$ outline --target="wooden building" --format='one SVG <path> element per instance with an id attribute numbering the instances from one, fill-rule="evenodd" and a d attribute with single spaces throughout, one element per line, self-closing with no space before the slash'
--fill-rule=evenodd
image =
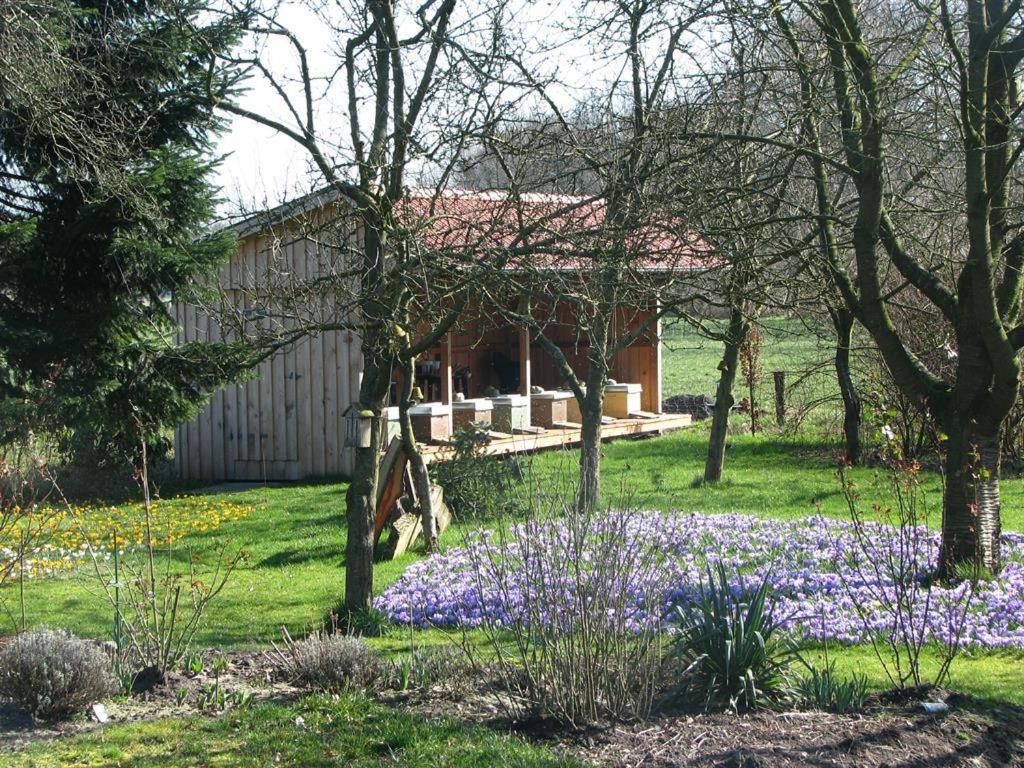
<path id="1" fill-rule="evenodd" d="M 206 408 L 194 419 L 178 427 L 175 436 L 175 467 L 180 478 L 203 480 L 287 480 L 349 474 L 352 452 L 344 446 L 344 413 L 358 398 L 362 365 L 359 336 L 351 330 L 334 330 L 301 336 L 261 363 L 249 379 L 216 391 Z M 335 197 L 318 193 L 254 217 L 233 227 L 240 244 L 235 256 L 221 269 L 220 282 L 227 302 L 237 316 L 254 328 L 270 322 L 289 324 L 265 310 L 274 300 L 273 281 L 301 282 L 326 273 L 335 266 L 324 262 L 333 257 L 316 247 L 293 224 L 315 215 L 321 221 L 343 220 Z M 563 388 L 562 378 L 549 356 L 523 327 L 483 322 L 471 307 L 450 334 L 422 357 L 417 374 L 427 399 L 450 403 L 456 391 L 473 398 L 494 390 L 530 394 L 532 386 Z M 642 384 L 642 409 L 655 415 L 661 411 L 661 346 L 658 322 L 615 357 L 612 379 Z M 576 370 L 586 356 L 586 341 L 576 334 L 570 306 L 546 308 L 557 327 L 550 333 Z M 220 338 L 224 331 L 214 317 L 189 304 L 175 304 L 181 342 Z M 651 318 L 648 310 L 622 310 L 616 321 L 622 333 Z M 458 202 L 495 199 L 492 193 L 448 193 Z M 623 426 L 616 435 L 655 430 L 656 425 L 640 425 L 635 431 Z M 542 204 L 566 200 L 561 197 L 536 195 Z M 551 439 L 524 446 L 542 447 L 551 443 Z M 450 239 L 454 230 L 447 228 L 442 237 Z M 680 420 L 669 416 L 662 427 Z M 568 431 L 560 443 L 572 442 Z M 345 236 L 359 238 L 358 229 Z"/>

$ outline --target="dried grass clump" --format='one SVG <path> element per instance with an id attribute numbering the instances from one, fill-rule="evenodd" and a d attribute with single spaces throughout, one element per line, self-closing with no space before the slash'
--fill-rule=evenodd
<path id="1" fill-rule="evenodd" d="M 110 658 L 98 645 L 59 630 L 36 630 L 13 637 L 0 651 L 0 696 L 9 699 L 37 720 L 57 720 L 69 718 L 84 711 L 89 705 L 115 693 L 118 689 Z"/>
<path id="2" fill-rule="evenodd" d="M 353 636 L 316 632 L 301 640 L 293 640 L 286 632 L 284 647 L 278 650 L 284 666 L 285 676 L 293 683 L 305 688 L 335 692 L 350 690 L 363 690 L 374 687 L 386 671 L 384 660 L 360 638 Z"/>

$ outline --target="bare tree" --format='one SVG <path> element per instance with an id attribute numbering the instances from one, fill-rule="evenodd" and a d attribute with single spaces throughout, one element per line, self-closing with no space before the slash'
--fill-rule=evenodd
<path id="1" fill-rule="evenodd" d="M 788 234 L 792 220 L 783 207 L 797 154 L 783 148 L 718 137 L 716 132 L 729 125 L 734 138 L 761 131 L 770 119 L 765 117 L 770 72 L 753 64 L 760 58 L 755 36 L 745 40 L 736 29 L 723 71 L 708 71 L 704 86 L 691 102 L 674 106 L 672 193 L 678 217 L 708 240 L 714 248 L 714 259 L 695 286 L 705 307 L 725 314 L 724 324 L 716 325 L 691 313 L 686 319 L 701 335 L 724 344 L 703 481 L 719 482 L 724 468 L 729 416 L 735 404 L 734 390 L 737 374 L 743 367 L 743 353 L 755 341 L 758 316 L 767 308 L 779 310 L 789 302 L 777 285 L 785 283 L 786 262 L 794 247 Z M 752 390 L 749 399 L 752 431 L 756 429 L 757 413 Z M 748 385 L 756 379 L 756 371 L 750 370 Z M 757 362 L 748 358 L 746 366 Z"/>
<path id="2" fill-rule="evenodd" d="M 929 408 L 945 435 L 945 481 L 941 569 L 948 574 L 965 560 L 996 570 L 1000 567 L 1000 434 L 1007 415 L 1018 397 L 1022 332 L 1021 295 L 1024 239 L 1019 232 L 1018 169 L 1020 135 L 1014 118 L 1020 108 L 1014 83 L 1024 54 L 1024 22 L 1018 2 L 940 4 L 938 10 L 907 5 L 890 7 L 890 24 L 877 24 L 867 6 L 857 0 L 824 0 L 813 4 L 798 2 L 780 8 L 774 16 L 781 46 L 786 46 L 803 119 L 796 134 L 750 137 L 755 141 L 785 143 L 801 151 L 814 182 L 817 204 L 813 224 L 820 233 L 825 261 L 849 311 L 868 330 L 900 391 Z M 896 317 L 910 295 L 927 303 L 949 332 L 955 368 L 947 377 L 924 362 Z M 848 211 L 837 202 L 830 176 L 846 177 L 852 186 Z M 844 241 L 853 253 L 852 270 L 842 257 Z"/>
<path id="3" fill-rule="evenodd" d="M 536 215 L 522 240 L 522 251 L 544 254 L 544 258 L 516 259 L 518 288 L 525 301 L 507 310 L 507 317 L 525 326 L 555 364 L 579 405 L 582 421 L 578 504 L 581 509 L 593 508 L 600 496 L 600 449 L 605 392 L 615 356 L 630 345 L 657 332 L 658 320 L 682 301 L 683 292 L 676 290 L 681 273 L 707 256 L 706 243 L 690 234 L 658 194 L 669 166 L 662 124 L 667 100 L 678 87 L 678 66 L 687 56 L 686 43 L 704 17 L 706 6 L 641 1 L 588 1 L 578 5 L 578 36 L 595 48 L 614 74 L 572 112 L 563 109 L 554 94 L 563 81 L 542 82 L 526 57 L 515 60 L 524 85 L 542 104 L 545 116 L 488 138 L 488 154 L 498 163 L 512 200 L 521 202 L 525 192 L 537 189 L 581 190 L 583 195 L 564 199 L 538 221 Z M 553 168 L 537 161 L 546 156 L 562 158 Z M 571 327 L 559 314 L 560 309 L 571 312 Z M 565 335 L 576 337 L 567 347 Z"/>
<path id="4" fill-rule="evenodd" d="M 454 0 L 429 0 L 410 9 L 390 0 L 351 1 L 327 7 L 313 1 L 303 5 L 305 23 L 288 24 L 283 8 L 271 7 L 253 13 L 247 52 L 238 55 L 235 63 L 244 65 L 277 99 L 271 107 L 234 99 L 220 102 L 221 110 L 273 129 L 302 147 L 339 223 L 330 239 L 290 233 L 332 253 L 326 272 L 300 280 L 289 278 L 274 299 L 294 309 L 306 305 L 292 320 L 265 334 L 270 349 L 319 330 L 344 327 L 358 334 L 363 360 L 358 409 L 373 421 L 369 446 L 355 448 L 354 466 L 348 492 L 345 606 L 353 612 L 371 607 L 374 521 L 384 423 L 382 415 L 396 368 L 408 376 L 417 357 L 439 340 L 458 317 L 466 287 L 473 281 L 467 270 L 472 243 L 461 242 L 453 251 L 423 242 L 423 233 L 436 216 L 445 214 L 443 191 L 454 163 L 475 130 L 490 119 L 491 93 L 479 83 L 492 80 L 490 46 L 501 38 L 493 32 L 504 11 L 500 4 L 482 13 L 464 9 Z M 403 397 L 403 440 L 417 478 L 428 544 L 434 541 L 425 468 L 408 425 L 408 386 Z M 323 39 L 314 46 L 303 38 L 312 15 L 316 34 L 328 37 L 331 57 L 317 69 Z M 434 179 L 429 190 L 410 196 L 410 176 Z M 428 201 L 426 205 L 410 208 L 412 198 Z"/>

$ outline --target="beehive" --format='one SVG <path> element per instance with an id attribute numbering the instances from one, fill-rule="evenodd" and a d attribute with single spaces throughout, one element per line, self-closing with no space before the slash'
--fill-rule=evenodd
<path id="1" fill-rule="evenodd" d="M 628 418 L 629 414 L 641 411 L 641 405 L 642 385 L 638 383 L 616 383 L 607 385 L 604 400 L 604 414 L 616 418 Z"/>
<path id="2" fill-rule="evenodd" d="M 425 443 L 441 442 L 448 439 L 451 435 L 451 407 L 441 403 L 425 403 L 412 407 L 409 411 L 416 440 Z"/>
<path id="3" fill-rule="evenodd" d="M 495 430 L 511 434 L 518 430 L 529 428 L 530 416 L 530 401 L 525 395 L 503 395 L 491 398 L 493 404 L 492 421 Z"/>
<path id="4" fill-rule="evenodd" d="M 478 398 L 452 402 L 452 412 L 453 430 L 456 431 L 472 423 L 490 425 L 492 422 L 493 402 L 486 398 Z"/>
<path id="5" fill-rule="evenodd" d="M 567 409 L 569 400 L 576 401 L 571 392 L 555 390 L 551 390 L 532 394 L 530 398 L 531 412 L 531 425 L 550 428 L 556 423 L 568 421 Z"/>

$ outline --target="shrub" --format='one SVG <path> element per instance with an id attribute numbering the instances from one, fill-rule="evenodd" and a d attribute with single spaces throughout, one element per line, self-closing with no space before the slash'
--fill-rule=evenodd
<path id="1" fill-rule="evenodd" d="M 136 514 L 125 531 L 115 525 L 110 529 L 112 560 L 105 557 L 83 526 L 83 518 L 72 516 L 92 561 L 91 574 L 114 613 L 114 639 L 117 647 L 119 672 L 131 680 L 131 690 L 136 693 L 144 692 L 163 682 L 168 671 L 177 665 L 191 649 L 193 640 L 203 621 L 209 604 L 218 596 L 243 558 L 242 551 L 229 556 L 221 546 L 216 546 L 206 562 L 188 546 L 179 551 L 176 542 L 181 532 L 165 532 L 158 529 L 157 507 L 153 502 L 144 442 L 141 446 L 142 462 L 137 474 L 144 502 L 134 508 Z M 139 543 L 137 547 L 129 546 L 133 538 Z"/>
<path id="2" fill-rule="evenodd" d="M 836 570 L 843 589 L 885 673 L 896 688 L 918 687 L 928 682 L 922 660 L 928 648 L 936 651 L 940 662 L 930 682 L 938 687 L 946 681 L 952 664 L 965 642 L 971 607 L 982 573 L 958 573 L 960 580 L 943 584 L 935 578 L 936 540 L 929 529 L 930 511 L 921 481 L 919 464 L 905 460 L 898 455 L 886 459 L 891 504 L 871 504 L 869 512 L 862 509 L 864 503 L 844 463 L 839 464 L 838 475 L 850 516 L 852 545 L 848 549 L 845 567 Z M 886 539 L 879 538 L 879 527 L 866 520 L 869 514 L 886 524 Z"/>
<path id="3" fill-rule="evenodd" d="M 302 640 L 296 641 L 284 632 L 284 649 L 277 649 L 283 664 L 286 677 L 294 684 L 311 689 L 335 692 L 372 688 L 385 672 L 384 660 L 359 637 L 321 632 L 315 632 Z"/>
<path id="4" fill-rule="evenodd" d="M 843 714 L 857 711 L 863 708 L 867 695 L 867 677 L 862 674 L 855 674 L 847 678 L 840 677 L 836 671 L 835 662 L 831 661 L 823 669 L 807 663 L 807 672 L 796 679 L 795 690 L 800 699 L 810 706 L 822 710 Z"/>
<path id="5" fill-rule="evenodd" d="M 444 499 L 459 520 L 485 520 L 519 512 L 519 503 L 512 489 L 523 474 L 517 457 L 506 458 L 487 455 L 483 450 L 491 438 L 485 428 L 471 424 L 457 430 L 452 439 L 453 451 L 450 458 L 435 465 L 433 470 L 436 482 L 444 489 Z"/>
<path id="6" fill-rule="evenodd" d="M 89 705 L 117 691 L 110 657 L 97 645 L 59 630 L 36 630 L 13 637 L 0 651 L 0 695 L 11 700 L 34 718 L 42 720 L 64 719 L 79 713 Z"/>
<path id="7" fill-rule="evenodd" d="M 44 574 L 64 561 L 66 552 L 53 543 L 54 509 L 47 503 L 53 492 L 53 485 L 46 459 L 30 436 L 19 440 L 8 434 L 9 441 L 0 440 L 0 588 L 12 581 L 20 581 Z M 24 630 L 24 589 L 19 593 L 20 626 Z M 6 409 L 0 403 L 0 425 L 5 425 Z M 1 437 L 5 426 L 0 426 Z"/>
<path id="8" fill-rule="evenodd" d="M 485 665 L 510 695 L 503 700 L 513 718 L 547 717 L 574 728 L 606 720 L 636 720 L 648 715 L 661 676 L 663 648 L 657 602 L 668 583 L 657 541 L 644 537 L 631 511 L 580 512 L 575 504 L 575 490 L 537 498 L 524 523 L 497 531 L 485 547 L 468 547 L 466 556 L 478 593 L 488 592 L 500 608 L 480 614 L 479 624 L 493 653 Z"/>
<path id="9" fill-rule="evenodd" d="M 676 695 L 699 701 L 705 710 L 729 708 L 735 711 L 748 710 L 777 701 L 786 693 L 785 672 L 793 653 L 780 639 L 781 634 L 768 606 L 769 580 L 766 576 L 755 589 L 749 591 L 741 578 L 737 590 L 730 584 L 724 564 L 718 563 L 714 571 L 708 569 L 707 578 L 698 585 L 695 598 L 677 609 L 678 633 L 674 645 L 674 656 L 685 671 Z"/>

